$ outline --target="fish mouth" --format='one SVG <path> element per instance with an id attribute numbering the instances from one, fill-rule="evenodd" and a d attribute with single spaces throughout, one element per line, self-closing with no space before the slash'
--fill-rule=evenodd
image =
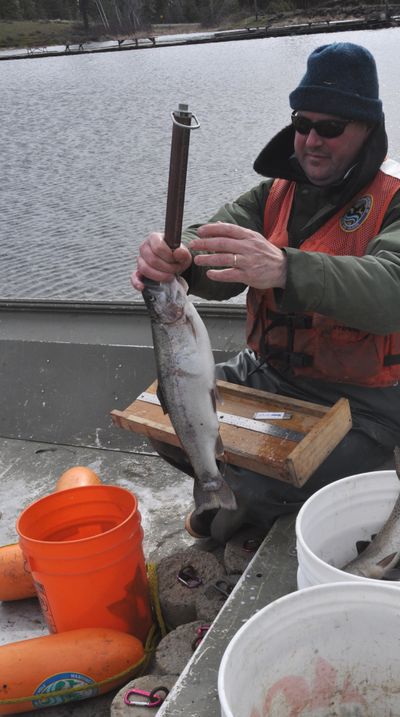
<path id="1" fill-rule="evenodd" d="M 170 314 L 167 314 L 164 318 L 164 323 L 167 325 L 171 325 L 176 323 L 180 321 L 184 316 L 185 312 L 184 307 L 180 308 L 176 308 L 176 304 Z"/>

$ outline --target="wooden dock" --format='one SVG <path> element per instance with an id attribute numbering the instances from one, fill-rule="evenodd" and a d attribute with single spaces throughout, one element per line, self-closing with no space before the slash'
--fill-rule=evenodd
<path id="1" fill-rule="evenodd" d="M 37 58 L 125 51 L 188 45 L 222 42 L 312 34 L 377 29 L 400 26 L 400 16 L 387 17 L 383 14 L 347 20 L 337 20 L 313 21 L 299 24 L 281 25 L 268 25 L 264 27 L 249 27 L 241 29 L 215 32 L 196 33 L 192 35 L 160 36 L 151 36 L 143 38 L 129 38 L 125 40 L 111 40 L 106 42 L 76 43 L 68 43 L 54 47 L 32 47 L 21 49 L 0 50 L 0 60 L 32 59 Z"/>

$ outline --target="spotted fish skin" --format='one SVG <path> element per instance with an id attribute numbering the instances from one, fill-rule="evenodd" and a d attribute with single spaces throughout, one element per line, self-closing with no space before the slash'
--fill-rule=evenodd
<path id="1" fill-rule="evenodd" d="M 396 564 L 400 559 L 400 490 L 399 495 L 389 517 L 377 534 L 361 554 L 342 568 L 343 571 L 356 575 L 368 578 L 382 579 Z M 395 467 L 397 475 L 400 481 L 400 447 L 394 448 Z"/>
<path id="2" fill-rule="evenodd" d="M 233 493 L 221 474 L 217 462 L 217 457 L 223 460 L 223 449 L 216 410 L 215 377 L 215 365 L 207 329 L 192 302 L 187 297 L 187 285 L 183 278 L 176 276 L 172 282 L 157 283 L 146 280 L 142 294 L 150 315 L 158 379 L 158 395 L 164 412 L 168 414 L 175 431 L 192 466 L 195 475 L 194 494 L 197 513 L 218 508 L 236 509 L 236 501 Z"/>

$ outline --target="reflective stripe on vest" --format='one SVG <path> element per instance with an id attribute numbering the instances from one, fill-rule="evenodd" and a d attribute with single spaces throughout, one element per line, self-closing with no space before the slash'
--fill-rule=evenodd
<path id="1" fill-rule="evenodd" d="M 400 379 L 400 333 L 379 336 L 341 325 L 335 320 L 316 313 L 302 315 L 285 313 L 277 310 L 273 290 L 262 291 L 249 288 L 247 296 L 247 344 L 276 368 L 289 369 L 295 374 L 328 381 L 353 383 L 358 385 L 379 386 L 392 385 Z M 300 250 L 319 252 L 340 256 L 348 255 L 363 256 L 370 241 L 378 234 L 388 207 L 395 194 L 400 188 L 400 165 L 390 160 L 385 162 L 373 180 L 354 199 L 341 209 L 301 245 Z M 288 245 L 287 226 L 295 191 L 295 183 L 279 179 L 274 181 L 266 203 L 264 219 L 264 235 L 277 246 L 284 247 Z"/>

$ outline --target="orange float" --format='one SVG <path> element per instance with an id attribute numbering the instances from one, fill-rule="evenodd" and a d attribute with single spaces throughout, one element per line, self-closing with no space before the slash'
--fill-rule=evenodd
<path id="1" fill-rule="evenodd" d="M 36 591 L 33 583 L 31 574 L 26 565 L 22 551 L 18 543 L 0 547 L 0 601 L 18 600 L 36 596 Z"/>
<path id="2" fill-rule="evenodd" d="M 0 646 L 0 715 L 15 714 L 43 707 L 54 706 L 99 695 L 127 682 L 134 676 L 136 669 L 144 657 L 144 649 L 142 643 L 136 638 L 129 634 L 106 628 L 84 628 L 16 642 Z"/>
<path id="3" fill-rule="evenodd" d="M 102 483 L 98 475 L 88 467 L 80 466 L 74 466 L 63 473 L 58 480 L 56 484 L 56 492 L 67 489 L 76 487 L 99 484 Z"/>
<path id="4" fill-rule="evenodd" d="M 22 552 L 19 543 L 12 544 L 0 547 L 0 601 L 9 601 L 23 599 L 36 596 L 36 591 L 34 587 L 31 575 L 26 566 L 25 560 Z M 57 492 L 76 487 L 90 485 L 101 484 L 101 480 L 97 474 L 88 467 L 80 466 L 74 466 L 63 473 L 58 480 L 56 484 L 55 492 Z"/>

